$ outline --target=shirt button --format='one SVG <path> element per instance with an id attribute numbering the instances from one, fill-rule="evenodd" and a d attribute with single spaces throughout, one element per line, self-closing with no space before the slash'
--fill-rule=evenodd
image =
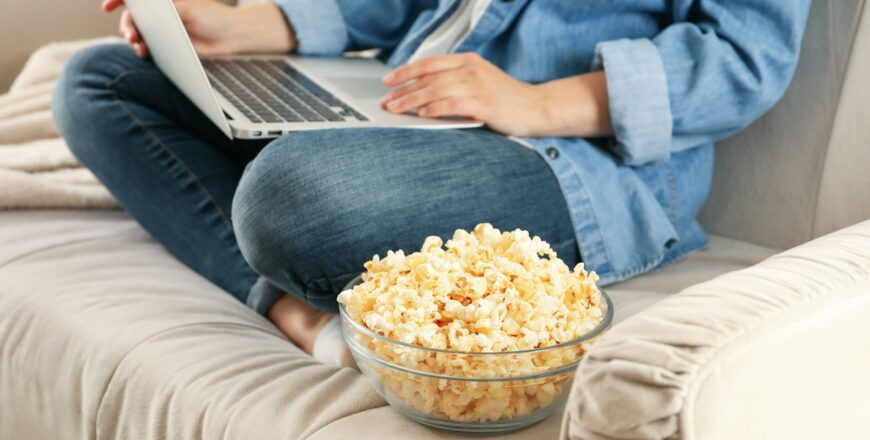
<path id="1" fill-rule="evenodd" d="M 553 147 L 549 147 L 546 151 L 547 156 L 552 159 L 558 159 L 560 155 L 559 151 L 555 148 Z"/>

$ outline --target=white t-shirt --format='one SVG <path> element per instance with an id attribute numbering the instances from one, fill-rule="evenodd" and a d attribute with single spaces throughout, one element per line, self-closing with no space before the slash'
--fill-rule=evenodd
<path id="1" fill-rule="evenodd" d="M 492 0 L 461 0 L 453 14 L 449 17 L 423 41 L 417 50 L 407 62 L 410 63 L 429 56 L 449 54 L 454 51 L 469 34 L 484 14 Z"/>

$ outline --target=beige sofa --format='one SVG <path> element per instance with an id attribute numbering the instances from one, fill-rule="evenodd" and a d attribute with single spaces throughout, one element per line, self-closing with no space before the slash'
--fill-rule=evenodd
<path id="1" fill-rule="evenodd" d="M 616 302 L 617 324 L 599 341 L 581 365 L 564 414 L 503 438 L 515 439 L 575 438 L 798 439 L 870 439 L 870 296 L 870 223 L 858 223 L 870 217 L 870 89 L 870 11 L 861 0 L 815 1 L 800 64 L 794 83 L 782 103 L 761 121 L 718 147 L 714 190 L 701 218 L 712 235 L 710 249 L 608 289 Z M 273 326 L 174 260 L 123 213 L 107 211 L 0 211 L 0 439 L 193 439 L 437 439 L 462 437 L 416 425 L 389 408 L 356 371 L 320 366 L 287 342 Z M 8 38 L 8 28 L 0 27 L 0 46 L 37 44 Z M 18 1 L 11 8 L 3 7 L 3 21 L 31 7 Z M 77 0 L 63 2 L 93 9 L 95 2 Z M 50 30 L 38 38 L 55 39 Z"/>

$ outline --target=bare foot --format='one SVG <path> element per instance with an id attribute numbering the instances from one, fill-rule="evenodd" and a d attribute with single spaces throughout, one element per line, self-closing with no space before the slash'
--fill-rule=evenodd
<path id="1" fill-rule="evenodd" d="M 296 345 L 309 355 L 313 354 L 314 346 L 318 336 L 327 324 L 334 319 L 337 319 L 336 315 L 319 310 L 289 294 L 278 299 L 269 310 L 267 314 L 268 319 L 274 324 Z M 345 367 L 356 368 L 356 365 L 347 347 L 342 343 L 337 345 L 342 352 L 336 353 L 334 359 L 341 366 Z"/>

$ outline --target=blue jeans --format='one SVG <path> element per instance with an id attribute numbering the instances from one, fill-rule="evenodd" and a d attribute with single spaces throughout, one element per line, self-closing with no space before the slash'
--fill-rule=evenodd
<path id="1" fill-rule="evenodd" d="M 290 293 L 321 309 L 335 312 L 337 295 L 373 255 L 401 249 L 407 253 L 418 249 L 427 235 L 450 236 L 456 228 L 470 229 L 482 221 L 503 229 L 523 228 L 549 242 L 568 265 L 575 265 L 580 257 L 566 202 L 551 170 L 536 152 L 500 135 L 484 130 L 344 129 L 294 133 L 270 142 L 229 140 L 149 61 L 139 59 L 124 45 L 105 45 L 84 50 L 69 60 L 54 97 L 53 110 L 58 124 L 75 156 L 107 186 L 120 205 L 183 263 L 262 314 L 283 294 Z"/>

